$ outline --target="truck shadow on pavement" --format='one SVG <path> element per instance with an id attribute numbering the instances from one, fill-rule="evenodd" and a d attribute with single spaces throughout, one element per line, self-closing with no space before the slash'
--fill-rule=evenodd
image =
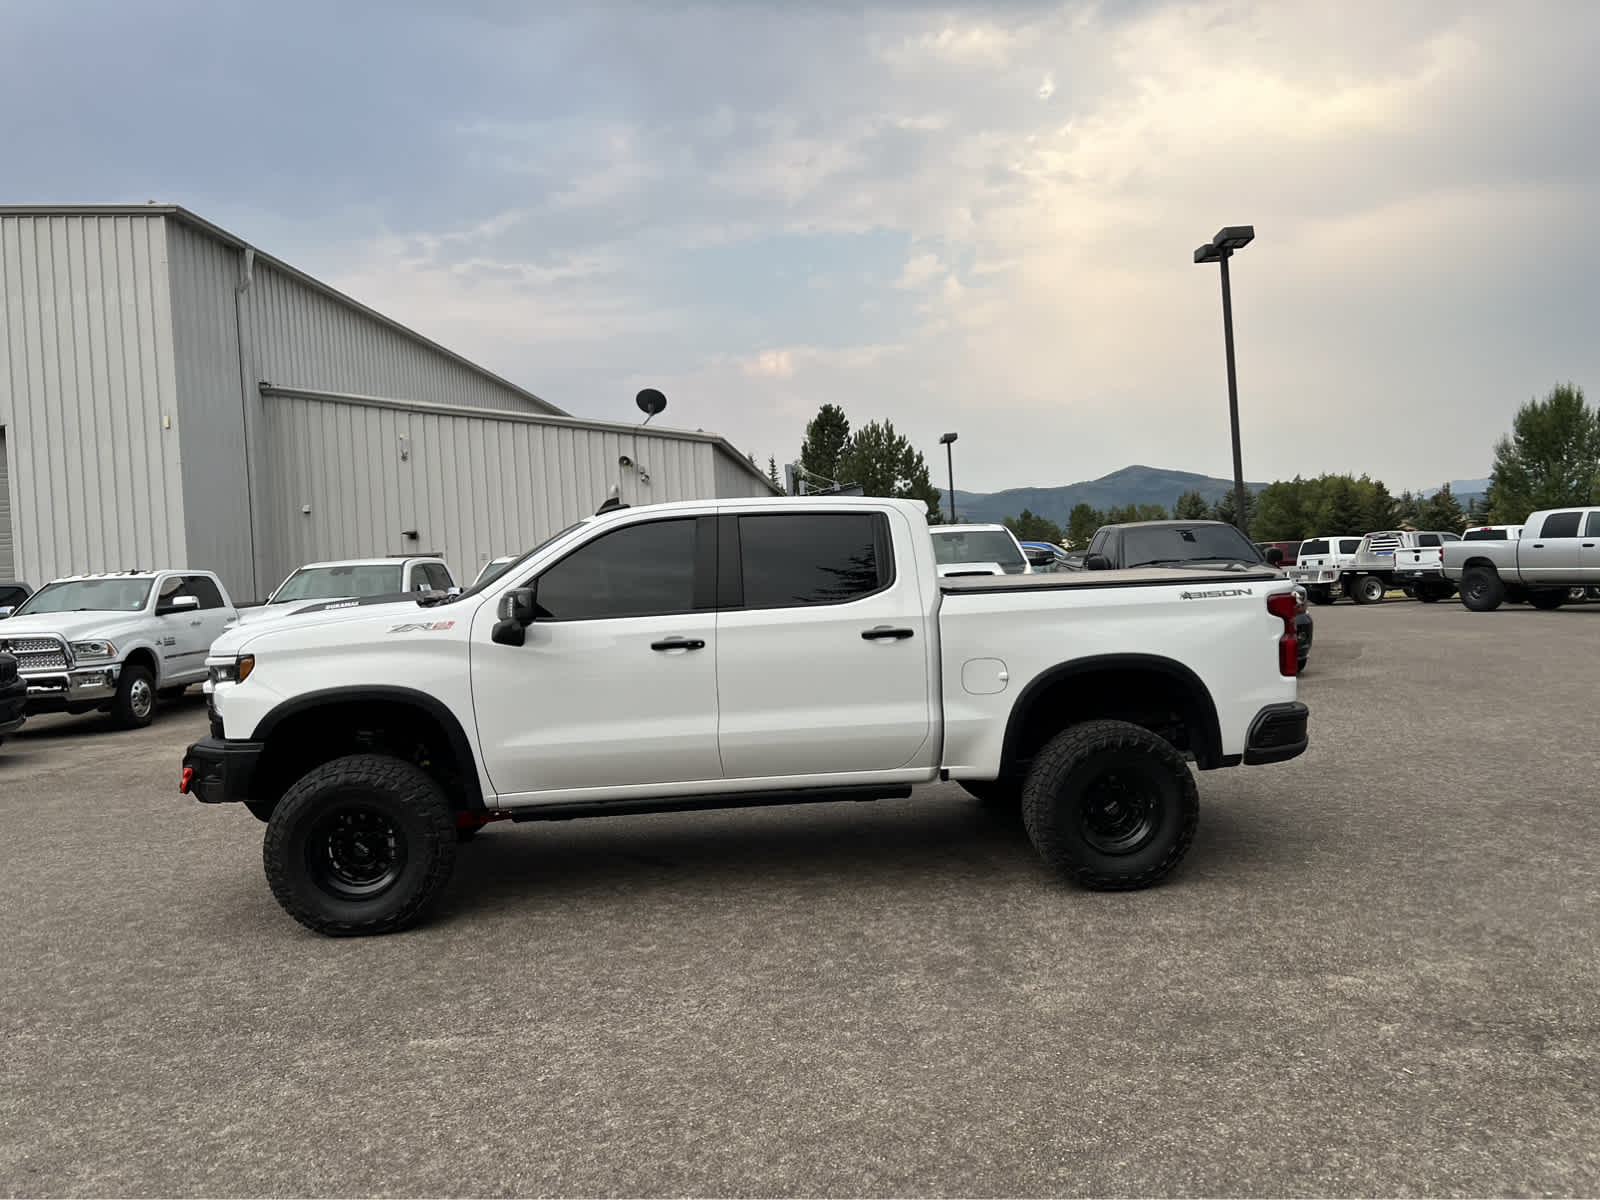
<path id="1" fill-rule="evenodd" d="M 21 730 L 8 736 L 6 747 L 30 741 L 41 743 L 80 737 L 100 737 L 116 734 L 146 734 L 175 719 L 186 719 L 205 712 L 206 704 L 204 695 L 196 692 L 175 700 L 158 702 L 151 725 L 141 729 L 124 730 L 118 727 L 109 714 L 96 712 L 81 714 L 53 713 L 32 716 Z M 0 757 L 6 753 L 6 749 L 0 749 Z"/>

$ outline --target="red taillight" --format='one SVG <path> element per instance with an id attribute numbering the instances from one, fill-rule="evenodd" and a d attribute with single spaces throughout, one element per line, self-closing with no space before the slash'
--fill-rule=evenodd
<path id="1" fill-rule="evenodd" d="M 1267 596 L 1266 603 L 1269 613 L 1280 618 L 1283 623 L 1283 631 L 1278 642 L 1280 674 L 1292 677 L 1298 674 L 1298 649 L 1294 626 L 1298 605 L 1295 594 L 1291 591 Z"/>
<path id="2" fill-rule="evenodd" d="M 184 766 L 182 770 L 180 784 L 180 794 L 188 794 L 194 778 L 195 773 L 192 767 Z"/>

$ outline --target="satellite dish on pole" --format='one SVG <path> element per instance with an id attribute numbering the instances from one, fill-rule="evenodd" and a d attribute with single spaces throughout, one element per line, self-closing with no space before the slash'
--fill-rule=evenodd
<path id="1" fill-rule="evenodd" d="M 664 410 L 667 403 L 665 395 L 659 390 L 652 388 L 647 388 L 637 392 L 636 403 L 639 409 L 646 414 L 645 421 L 641 424 L 647 424 L 650 419 Z"/>

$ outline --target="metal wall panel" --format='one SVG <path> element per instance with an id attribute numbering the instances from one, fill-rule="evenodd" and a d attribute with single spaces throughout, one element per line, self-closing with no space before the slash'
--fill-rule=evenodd
<path id="1" fill-rule="evenodd" d="M 646 430 L 600 429 L 521 418 L 408 409 L 400 405 L 269 395 L 264 402 L 263 449 L 275 469 L 263 473 L 256 518 L 266 561 L 264 591 L 299 565 L 323 559 L 438 550 L 461 580 L 469 581 L 489 558 L 526 549 L 598 508 L 614 484 L 625 503 L 638 504 L 712 497 L 714 443 Z"/>
<path id="2" fill-rule="evenodd" d="M 17 578 L 13 555 L 13 540 L 11 524 L 11 509 L 5 427 L 0 427 L 0 580 Z"/>
<path id="3" fill-rule="evenodd" d="M 12 490 L 16 570 L 36 586 L 55 576 L 85 571 L 186 566 L 176 389 L 164 219 L 160 216 L 0 215 L 0 307 L 5 317 L 0 343 L 0 424 L 6 426 Z"/>
<path id="4" fill-rule="evenodd" d="M 746 458 L 734 458 L 737 452 L 720 445 L 707 447 L 714 451 L 714 495 L 718 498 L 732 498 L 769 496 L 775 493 L 765 479 L 764 472 L 752 474 L 750 461 Z"/>

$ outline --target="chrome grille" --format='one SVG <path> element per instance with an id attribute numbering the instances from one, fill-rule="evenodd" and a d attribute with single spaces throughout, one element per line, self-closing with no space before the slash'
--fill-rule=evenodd
<path id="1" fill-rule="evenodd" d="M 65 643 L 60 638 L 45 636 L 6 638 L 0 635 L 0 651 L 9 653 L 17 659 L 19 669 L 25 672 L 68 668 L 69 660 Z"/>

